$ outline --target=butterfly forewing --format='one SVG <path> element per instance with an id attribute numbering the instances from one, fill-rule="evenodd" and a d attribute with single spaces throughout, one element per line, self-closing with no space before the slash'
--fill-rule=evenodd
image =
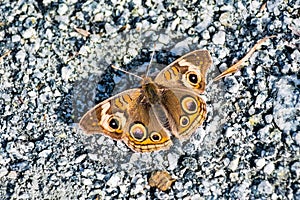
<path id="1" fill-rule="evenodd" d="M 154 81 L 159 84 L 169 87 L 180 88 L 189 88 L 193 90 L 197 93 L 203 93 L 205 88 L 206 74 L 208 69 L 212 64 L 212 59 L 209 52 L 206 50 L 196 50 L 185 55 L 179 58 L 173 62 L 161 71 L 156 77 Z"/>

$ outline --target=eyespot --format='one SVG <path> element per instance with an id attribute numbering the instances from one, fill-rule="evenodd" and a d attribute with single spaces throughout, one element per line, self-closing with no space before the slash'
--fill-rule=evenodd
<path id="1" fill-rule="evenodd" d="M 180 125 L 183 127 L 187 127 L 185 126 L 189 125 L 190 120 L 189 119 L 188 117 L 184 115 L 185 116 L 181 116 L 180 119 Z"/>
<path id="2" fill-rule="evenodd" d="M 150 137 L 150 139 L 154 142 L 160 141 L 162 138 L 161 134 L 157 132 L 151 132 Z"/>
<path id="3" fill-rule="evenodd" d="M 146 139 L 147 135 L 147 131 L 145 127 L 142 123 L 138 122 L 139 123 L 132 124 L 130 127 L 129 131 L 132 138 L 136 140 L 141 142 L 142 141 Z"/>
<path id="4" fill-rule="evenodd" d="M 184 96 L 181 100 L 181 106 L 184 112 L 186 112 L 188 114 L 193 114 L 197 112 L 198 108 L 196 100 L 193 97 L 189 96 Z"/>
<path id="5" fill-rule="evenodd" d="M 115 117 L 111 117 L 109 120 L 108 124 L 110 128 L 115 130 L 120 129 L 120 122 L 119 118 Z"/>
<path id="6" fill-rule="evenodd" d="M 201 80 L 200 76 L 199 78 L 198 75 L 195 73 L 197 72 L 191 71 L 193 72 L 189 72 L 186 77 L 187 77 L 187 80 L 189 83 L 190 84 L 193 86 L 196 86 Z"/>

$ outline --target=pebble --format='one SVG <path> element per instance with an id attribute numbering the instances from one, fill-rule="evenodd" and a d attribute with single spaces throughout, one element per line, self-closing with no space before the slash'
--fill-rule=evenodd
<path id="1" fill-rule="evenodd" d="M 238 167 L 240 159 L 240 158 L 238 155 L 237 157 L 233 159 L 230 163 L 228 167 L 231 171 L 235 171 Z"/>
<path id="2" fill-rule="evenodd" d="M 296 175 L 297 176 L 296 179 L 299 180 L 300 178 L 300 162 L 295 162 L 291 167 L 291 171 L 293 171 Z"/>
<path id="3" fill-rule="evenodd" d="M 93 184 L 93 182 L 89 179 L 83 179 L 83 184 L 89 186 Z"/>
<path id="4" fill-rule="evenodd" d="M 264 108 L 261 106 L 263 106 L 265 101 L 268 97 L 268 95 L 266 91 L 265 92 L 261 92 L 256 98 L 255 105 L 254 107 L 257 108 Z"/>
<path id="5" fill-rule="evenodd" d="M 169 153 L 168 155 L 168 159 L 169 165 L 168 170 L 174 170 L 176 167 L 178 162 L 179 156 L 178 154 L 174 153 Z"/>
<path id="6" fill-rule="evenodd" d="M 226 34 L 224 31 L 221 31 L 217 32 L 217 33 L 213 35 L 212 42 L 217 45 L 223 45 L 225 44 L 225 40 Z"/>
<path id="7" fill-rule="evenodd" d="M 261 169 L 265 166 L 266 162 L 264 158 L 260 158 L 260 159 L 255 160 L 256 166 L 259 171 Z"/>
<path id="8" fill-rule="evenodd" d="M 122 175 L 121 171 L 120 173 L 116 173 L 112 175 L 110 179 L 108 180 L 106 184 L 111 187 L 113 188 L 117 187 L 121 180 Z"/>
<path id="9" fill-rule="evenodd" d="M 294 139 L 297 144 L 300 145 L 300 133 L 299 132 L 295 134 Z"/>
<path id="10" fill-rule="evenodd" d="M 258 186 L 257 190 L 261 193 L 264 194 L 268 194 L 268 195 L 273 193 L 274 191 L 274 186 L 267 181 L 262 181 Z"/>
<path id="11" fill-rule="evenodd" d="M 1 178 L 7 175 L 8 173 L 8 172 L 7 168 L 3 167 L 1 168 L 0 169 L 0 178 Z"/>
<path id="12" fill-rule="evenodd" d="M 269 162 L 266 166 L 265 164 L 264 170 L 264 174 L 265 173 L 269 175 L 271 175 L 275 169 L 275 166 L 273 162 Z"/>
<path id="13" fill-rule="evenodd" d="M 59 6 L 57 12 L 59 15 L 65 15 L 69 9 L 69 7 L 65 4 L 59 4 Z"/>

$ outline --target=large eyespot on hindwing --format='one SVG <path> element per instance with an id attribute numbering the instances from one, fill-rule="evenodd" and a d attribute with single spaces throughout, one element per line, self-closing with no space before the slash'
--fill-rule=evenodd
<path id="1" fill-rule="evenodd" d="M 150 133 L 150 139 L 154 142 L 159 142 L 162 138 L 161 134 L 157 132 L 154 131 Z"/>
<path id="2" fill-rule="evenodd" d="M 180 117 L 180 126 L 185 127 L 189 125 L 190 123 L 190 119 L 185 115 L 184 115 Z"/>
<path id="3" fill-rule="evenodd" d="M 201 81 L 201 77 L 197 75 L 198 74 L 194 71 L 191 71 L 186 74 L 186 79 L 189 84 L 194 87 L 197 87 L 198 85 Z"/>
<path id="4" fill-rule="evenodd" d="M 130 136 L 137 141 L 141 142 L 145 140 L 147 137 L 147 130 L 143 123 L 139 122 L 134 122 L 136 123 L 131 124 L 129 130 Z"/>
<path id="5" fill-rule="evenodd" d="M 119 117 L 115 116 L 111 116 L 108 120 L 107 122 L 108 126 L 108 128 L 111 132 L 115 132 L 120 133 L 122 132 L 121 127 L 121 121 Z"/>
<path id="6" fill-rule="evenodd" d="M 192 96 L 183 96 L 180 101 L 181 105 L 181 107 L 185 113 L 189 114 L 193 114 L 197 112 L 198 111 L 198 107 L 197 102 Z"/>

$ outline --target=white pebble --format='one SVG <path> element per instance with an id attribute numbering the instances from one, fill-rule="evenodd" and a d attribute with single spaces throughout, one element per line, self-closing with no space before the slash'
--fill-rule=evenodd
<path id="1" fill-rule="evenodd" d="M 109 180 L 108 180 L 106 184 L 111 187 L 113 188 L 118 186 L 119 183 L 121 179 L 120 175 L 117 173 L 115 174 L 113 174 Z"/>
<path id="2" fill-rule="evenodd" d="M 8 172 L 9 171 L 5 168 L 3 166 L 0 170 L 0 178 L 4 177 Z"/>
<path id="3" fill-rule="evenodd" d="M 28 91 L 28 95 L 31 97 L 36 97 L 37 95 L 38 94 L 34 91 L 30 91 L 29 93 Z"/>
<path id="4" fill-rule="evenodd" d="M 13 35 L 12 38 L 12 42 L 20 42 L 21 38 L 20 35 Z"/>
<path id="5" fill-rule="evenodd" d="M 296 180 L 297 178 L 299 181 L 300 175 L 300 162 L 298 162 L 294 163 L 291 167 L 291 171 L 294 171 L 297 176 Z"/>
<path id="6" fill-rule="evenodd" d="M 117 30 L 116 28 L 108 23 L 105 24 L 105 29 L 107 34 L 115 33 Z"/>
<path id="7" fill-rule="evenodd" d="M 16 171 L 13 171 L 9 172 L 10 173 L 6 176 L 11 179 L 16 179 L 17 177 L 17 172 Z"/>
<path id="8" fill-rule="evenodd" d="M 268 174 L 268 175 L 272 174 L 275 168 L 275 166 L 273 162 L 271 162 L 267 164 L 264 168 L 264 173 Z"/>
<path id="9" fill-rule="evenodd" d="M 48 149 L 44 150 L 39 153 L 39 157 L 44 158 L 48 157 L 52 152 L 51 150 L 46 150 Z"/>
<path id="10" fill-rule="evenodd" d="M 226 35 L 224 31 L 220 31 L 215 34 L 214 35 L 212 39 L 213 43 L 219 45 L 224 45 L 225 41 L 225 37 Z"/>
<path id="11" fill-rule="evenodd" d="M 262 181 L 258 186 L 258 191 L 263 194 L 272 194 L 274 190 L 274 187 L 267 181 Z"/>
<path id="12" fill-rule="evenodd" d="M 299 132 L 295 134 L 294 139 L 297 144 L 300 145 L 300 133 Z"/>
<path id="13" fill-rule="evenodd" d="M 265 166 L 266 162 L 264 158 L 259 159 L 255 160 L 256 166 L 258 170 L 259 168 L 259 170 L 263 168 Z"/>
<path id="14" fill-rule="evenodd" d="M 210 34 L 208 30 L 204 30 L 201 35 L 202 35 L 203 39 L 205 40 L 209 40 L 210 38 Z"/>
<path id="15" fill-rule="evenodd" d="M 163 44 L 168 44 L 170 41 L 170 39 L 168 35 L 164 34 L 160 34 L 158 41 Z"/>
<path id="16" fill-rule="evenodd" d="M 24 50 L 19 50 L 21 51 L 18 51 L 16 55 L 16 59 L 20 61 L 19 62 L 23 63 L 25 60 L 27 54 L 26 53 Z"/>
<path id="17" fill-rule="evenodd" d="M 94 183 L 89 179 L 83 179 L 83 184 L 86 185 L 92 185 Z"/>
<path id="18" fill-rule="evenodd" d="M 22 33 L 23 38 L 27 39 L 34 38 L 35 38 L 35 35 L 37 35 L 36 32 L 36 30 L 31 27 L 27 29 Z"/>
<path id="19" fill-rule="evenodd" d="M 238 167 L 240 157 L 238 156 L 233 160 L 231 161 L 228 167 L 230 170 L 235 171 Z"/>
<path id="20" fill-rule="evenodd" d="M 68 10 L 68 6 L 65 4 L 60 4 L 58 9 L 57 12 L 59 15 L 65 15 L 66 14 Z"/>
<path id="21" fill-rule="evenodd" d="M 179 155 L 174 153 L 170 153 L 168 154 L 169 168 L 167 169 L 172 170 L 174 170 L 177 166 L 178 158 L 179 160 Z"/>

